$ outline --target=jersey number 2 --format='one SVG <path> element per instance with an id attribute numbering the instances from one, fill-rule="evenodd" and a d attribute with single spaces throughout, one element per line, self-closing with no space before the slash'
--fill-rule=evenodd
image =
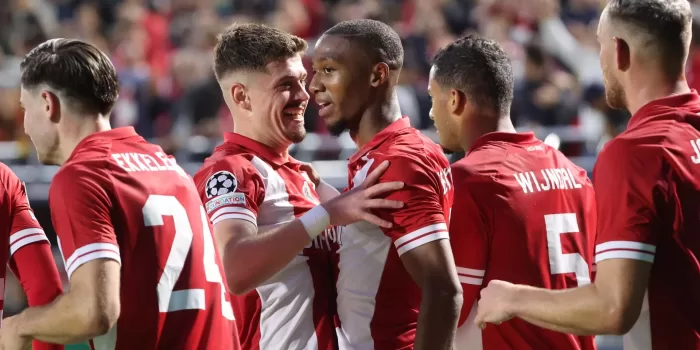
<path id="1" fill-rule="evenodd" d="M 187 289 L 174 291 L 174 286 L 179 278 L 192 245 L 193 237 L 193 231 L 186 210 L 174 196 L 150 195 L 142 210 L 144 217 L 145 225 L 149 227 L 160 226 L 164 225 L 163 216 L 172 216 L 174 222 L 175 232 L 174 239 L 162 274 L 158 283 L 157 289 L 159 308 L 160 312 L 169 312 L 190 309 L 206 309 L 205 291 L 201 289 Z M 221 287 L 222 312 L 224 317 L 230 320 L 234 319 L 231 303 L 226 301 L 226 291 L 221 273 L 215 257 L 215 249 L 205 210 L 200 206 L 203 240 L 204 271 L 207 282 L 218 283 Z"/>
<path id="2" fill-rule="evenodd" d="M 561 214 L 555 214 L 545 215 L 545 220 L 547 235 L 549 262 L 551 273 L 556 274 L 575 273 L 579 287 L 590 283 L 590 276 L 587 261 L 578 253 L 563 253 L 561 239 L 561 234 L 580 234 L 575 213 L 565 213 Z"/>

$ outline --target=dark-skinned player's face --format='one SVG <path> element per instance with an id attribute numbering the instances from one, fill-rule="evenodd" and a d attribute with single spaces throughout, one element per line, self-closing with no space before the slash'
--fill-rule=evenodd
<path id="1" fill-rule="evenodd" d="M 319 39 L 314 50 L 313 63 L 314 75 L 309 86 L 310 93 L 319 107 L 319 115 L 324 121 L 329 132 L 336 136 L 348 129 L 355 130 L 369 99 L 372 89 L 370 83 L 372 72 L 372 66 L 369 59 L 349 41 L 341 36 L 325 35 Z"/>

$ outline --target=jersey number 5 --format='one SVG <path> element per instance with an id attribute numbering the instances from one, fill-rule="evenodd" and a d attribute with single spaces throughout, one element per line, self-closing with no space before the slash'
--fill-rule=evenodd
<path id="1" fill-rule="evenodd" d="M 579 287 L 590 283 L 590 277 L 588 265 L 582 255 L 578 253 L 563 253 L 561 239 L 561 234 L 580 234 L 575 213 L 565 213 L 561 214 L 555 214 L 545 215 L 545 222 L 547 234 L 548 252 L 550 269 L 552 274 L 556 274 L 575 273 Z"/>
<path id="2" fill-rule="evenodd" d="M 172 216 L 174 221 L 175 233 L 173 242 L 162 274 L 158 283 L 157 289 L 159 308 L 159 312 L 169 312 L 190 309 L 206 309 L 205 291 L 201 289 L 187 289 L 174 291 L 174 286 L 179 278 L 192 245 L 193 237 L 193 231 L 186 210 L 174 196 L 150 195 L 142 210 L 146 227 L 164 226 L 163 216 Z M 231 303 L 226 301 L 226 291 L 221 273 L 215 257 L 215 250 L 212 236 L 204 209 L 200 206 L 203 240 L 203 263 L 206 282 L 218 283 L 221 287 L 222 312 L 224 317 L 230 320 L 234 319 Z"/>

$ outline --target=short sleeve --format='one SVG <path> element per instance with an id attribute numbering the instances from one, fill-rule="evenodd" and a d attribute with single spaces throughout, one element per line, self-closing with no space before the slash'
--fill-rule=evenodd
<path id="1" fill-rule="evenodd" d="M 382 229 L 392 240 L 399 256 L 422 245 L 437 240 L 449 238 L 447 223 L 444 213 L 450 210 L 443 207 L 443 202 L 448 202 L 443 197 L 443 190 L 438 179 L 438 174 L 430 174 L 428 170 L 416 161 L 402 157 L 397 157 L 389 160 L 391 165 L 380 177 L 379 182 L 387 182 L 400 181 L 404 182 L 404 187 L 400 190 L 389 193 L 385 198 L 392 200 L 402 201 L 405 205 L 400 209 L 376 210 L 374 214 L 393 223 L 392 227 L 388 229 Z M 375 159 L 368 172 L 369 173 L 384 160 Z"/>
<path id="2" fill-rule="evenodd" d="M 463 324 L 469 315 L 472 306 L 479 295 L 485 274 L 489 248 L 488 241 L 488 230 L 485 219 L 480 208 L 476 205 L 475 194 L 470 190 L 479 184 L 474 180 L 474 176 L 464 169 L 462 165 L 453 165 L 452 170 L 455 191 L 449 230 L 452 249 L 459 280 L 463 288 L 464 307 L 460 316 L 459 325 Z"/>
<path id="3" fill-rule="evenodd" d="M 97 259 L 110 259 L 121 263 L 120 252 L 111 218 L 113 205 L 109 192 L 113 189 L 105 170 L 74 163 L 65 167 L 54 176 L 49 192 L 49 203 L 53 225 L 56 232 L 65 262 L 65 267 L 69 278 L 75 270 L 85 263 Z"/>
<path id="4" fill-rule="evenodd" d="M 261 176 L 250 160 L 242 156 L 229 156 L 210 167 L 204 168 L 195 176 L 199 193 L 211 223 L 215 225 L 220 222 L 231 219 L 245 220 L 257 226 L 258 209 L 265 197 L 265 186 Z"/>
<path id="5" fill-rule="evenodd" d="M 665 203 L 665 184 L 661 176 L 662 159 L 651 150 L 635 150 L 627 144 L 613 140 L 599 156 L 594 170 L 593 181 L 596 196 L 598 220 L 595 254 L 595 263 L 605 260 L 619 258 L 640 260 L 652 263 L 654 259 L 659 229 L 657 208 Z"/>
<path id="6" fill-rule="evenodd" d="M 4 182 L 5 188 L 8 193 L 9 200 L 12 206 L 12 220 L 9 238 L 10 246 L 10 254 L 12 255 L 21 248 L 29 244 L 37 242 L 43 242 L 48 243 L 48 240 L 42 228 L 36 218 L 30 206 L 27 195 L 25 186 L 14 173 L 7 169 L 8 173 L 4 176 Z"/>

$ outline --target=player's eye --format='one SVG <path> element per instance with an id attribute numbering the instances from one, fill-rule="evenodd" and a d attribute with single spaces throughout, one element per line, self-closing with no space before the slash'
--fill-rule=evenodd
<path id="1" fill-rule="evenodd" d="M 329 74 L 333 72 L 335 70 L 329 67 L 325 67 L 323 70 L 325 74 Z"/>

